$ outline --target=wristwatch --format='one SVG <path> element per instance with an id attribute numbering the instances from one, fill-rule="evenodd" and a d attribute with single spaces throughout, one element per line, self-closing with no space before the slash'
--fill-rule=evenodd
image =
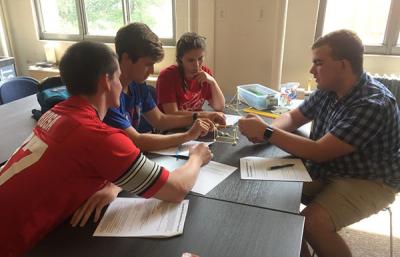
<path id="1" fill-rule="evenodd" d="M 267 127 L 264 132 L 264 139 L 265 141 L 269 141 L 269 140 L 271 137 L 274 131 L 273 127 L 272 127 L 268 125 L 267 126 Z"/>

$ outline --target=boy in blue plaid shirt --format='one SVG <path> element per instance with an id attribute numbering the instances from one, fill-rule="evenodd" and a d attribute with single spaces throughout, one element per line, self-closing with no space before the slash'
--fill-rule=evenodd
<path id="1" fill-rule="evenodd" d="M 239 127 L 242 133 L 255 143 L 267 141 L 294 155 L 305 159 L 307 167 L 314 181 L 303 185 L 303 202 L 308 206 L 301 212 L 305 216 L 304 239 L 309 243 L 319 256 L 351 256 L 350 249 L 336 231 L 380 211 L 394 201 L 396 193 L 400 190 L 400 137 L 399 110 L 395 98 L 385 86 L 363 72 L 363 58 L 364 48 L 358 36 L 349 30 L 339 30 L 321 37 L 312 45 L 313 65 L 310 71 L 314 76 L 319 88 L 296 109 L 275 120 L 270 127 L 257 116 L 249 115 L 239 121 Z M 309 139 L 290 133 L 309 121 L 314 121 Z M 303 244 L 301 256 L 311 256 L 305 243 Z"/>

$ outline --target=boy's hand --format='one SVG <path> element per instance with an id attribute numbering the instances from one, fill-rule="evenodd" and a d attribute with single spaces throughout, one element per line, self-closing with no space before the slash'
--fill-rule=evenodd
<path id="1" fill-rule="evenodd" d="M 189 149 L 189 156 L 192 157 L 196 157 L 200 158 L 201 162 L 202 162 L 202 166 L 208 164 L 211 159 L 212 159 L 213 155 L 211 152 L 211 151 L 207 145 L 203 143 L 201 143 L 194 146 Z"/>
<path id="2" fill-rule="evenodd" d="M 222 125 L 226 125 L 225 117 L 224 113 L 220 112 L 203 112 L 200 114 L 200 118 L 206 118 L 210 120 L 215 124 Z"/>
<path id="3" fill-rule="evenodd" d="M 101 211 L 103 208 L 114 200 L 122 189 L 112 183 L 108 183 L 105 187 L 93 194 L 80 208 L 76 210 L 70 222 L 70 223 L 74 228 L 80 221 L 80 226 L 83 227 L 87 222 L 92 213 L 95 211 L 94 222 L 98 221 L 100 217 Z"/>
<path id="4" fill-rule="evenodd" d="M 265 141 L 264 138 L 264 132 L 267 127 L 267 125 L 259 116 L 252 114 L 248 114 L 246 117 L 239 120 L 238 125 L 239 129 L 242 134 L 248 138 L 248 140 L 254 143 L 260 143 Z"/>
<path id="5" fill-rule="evenodd" d="M 192 140 L 196 139 L 201 136 L 205 136 L 209 132 L 211 125 L 210 123 L 205 120 L 199 119 L 197 119 L 187 133 L 188 133 L 190 140 Z"/>

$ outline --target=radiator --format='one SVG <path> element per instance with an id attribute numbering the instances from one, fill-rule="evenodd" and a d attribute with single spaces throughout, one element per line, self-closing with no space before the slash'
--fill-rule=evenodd
<path id="1" fill-rule="evenodd" d="M 396 98 L 397 102 L 397 103 L 400 107 L 400 75 L 396 75 L 392 74 L 393 75 L 389 75 L 383 74 L 385 75 L 374 74 L 373 77 L 387 87 L 392 93 Z"/>

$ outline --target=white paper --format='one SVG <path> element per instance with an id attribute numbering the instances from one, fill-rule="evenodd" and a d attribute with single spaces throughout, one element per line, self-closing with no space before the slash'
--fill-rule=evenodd
<path id="1" fill-rule="evenodd" d="M 197 193 L 205 195 L 225 179 L 238 168 L 224 164 L 212 161 L 211 161 L 206 165 L 200 168 L 198 177 L 194 186 L 191 191 Z M 171 172 L 177 168 L 181 167 L 186 161 L 181 159 L 177 160 L 172 157 L 168 157 L 162 156 L 164 157 L 156 157 L 151 159 L 167 169 Z"/>
<path id="2" fill-rule="evenodd" d="M 152 237 L 159 238 L 170 237 L 182 234 L 188 208 L 189 200 L 185 200 L 180 203 L 171 203 L 162 201 L 155 199 L 129 198 L 116 198 L 109 206 L 106 212 L 95 231 L 93 236 L 126 237 Z"/>
<path id="3" fill-rule="evenodd" d="M 286 181 L 298 181 L 311 182 L 312 180 L 301 159 L 293 159 L 271 158 L 250 157 L 240 158 L 240 164 L 241 178 L 251 180 L 263 180 Z M 285 165 L 286 164 L 294 164 L 294 166 L 270 170 L 270 167 L 275 166 Z"/>
<path id="4" fill-rule="evenodd" d="M 212 161 L 210 161 L 207 165 L 203 166 L 200 170 L 199 175 L 195 184 L 191 191 L 194 192 L 205 195 L 209 192 L 220 183 L 224 180 L 238 168 L 224 164 Z"/>
<path id="5" fill-rule="evenodd" d="M 152 153 L 156 153 L 162 155 L 166 155 L 175 156 L 179 155 L 180 156 L 184 156 L 188 157 L 189 155 L 189 148 L 196 145 L 200 143 L 203 143 L 207 145 L 208 146 L 214 142 L 207 142 L 193 141 L 189 141 L 179 146 L 167 148 L 166 149 L 150 151 Z"/>
<path id="6" fill-rule="evenodd" d="M 232 126 L 236 124 L 242 117 L 237 115 L 233 115 L 225 114 L 225 121 L 227 126 Z"/>

